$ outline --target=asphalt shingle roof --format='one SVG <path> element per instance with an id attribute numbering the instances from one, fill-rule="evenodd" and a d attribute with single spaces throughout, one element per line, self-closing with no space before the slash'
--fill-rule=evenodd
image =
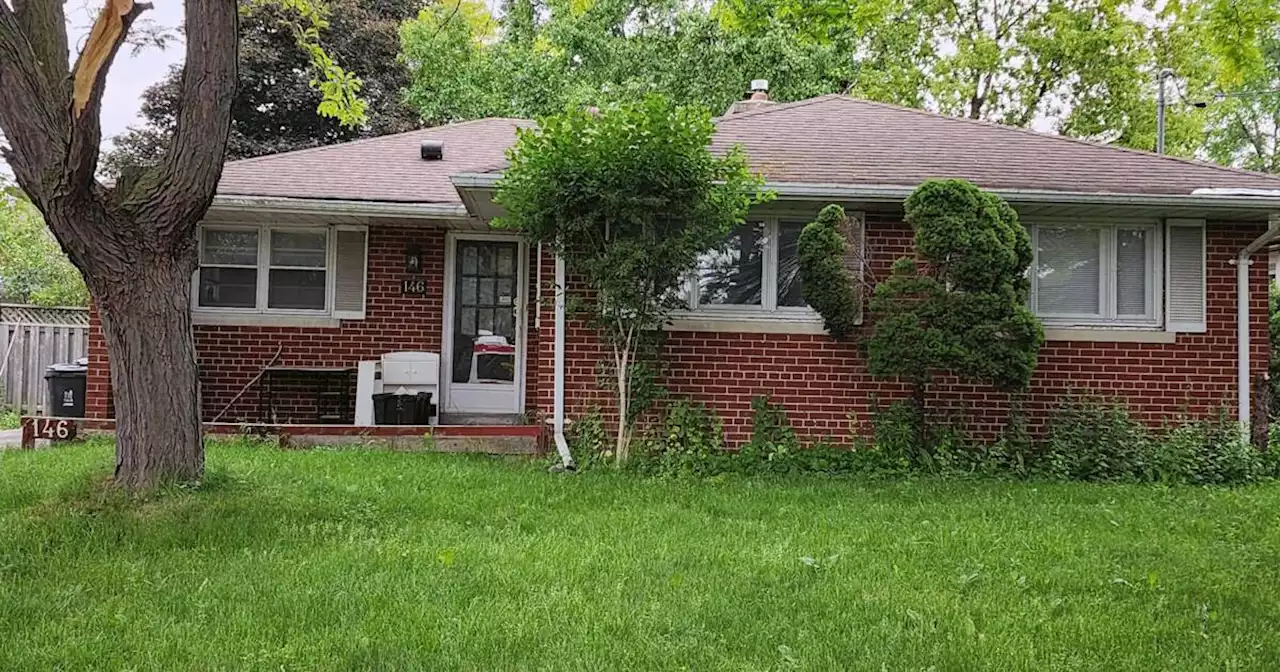
<path id="1" fill-rule="evenodd" d="M 721 153 L 736 144 L 743 146 L 752 167 L 771 182 L 846 185 L 912 186 L 928 178 L 961 177 L 985 188 L 1056 191 L 1091 194 L 1188 194 L 1199 188 L 1280 189 L 1280 176 L 1271 176 L 972 120 L 952 118 L 907 108 L 832 95 L 791 103 L 774 105 L 720 118 L 711 149 Z M 452 174 L 492 172 L 503 168 L 505 150 L 514 142 L 516 128 L 533 126 L 532 120 L 490 118 L 388 136 L 227 163 L 217 193 L 231 195 L 428 203 L 460 203 L 460 199 L 449 178 Z M 425 139 L 444 140 L 444 160 L 421 161 L 419 145 Z"/>
<path id="2" fill-rule="evenodd" d="M 423 203 L 461 203 L 449 176 L 460 173 L 484 172 L 502 167 L 505 162 L 504 151 L 515 142 L 516 129 L 534 125 L 529 119 L 488 118 L 477 120 L 226 163 L 217 191 L 221 195 L 228 195 Z M 425 161 L 420 158 L 420 144 L 427 139 L 444 141 L 443 160 Z"/>
<path id="3" fill-rule="evenodd" d="M 930 178 L 963 178 L 985 188 L 1039 190 L 1100 194 L 1188 194 L 1199 187 L 1280 189 L 1280 177 L 1250 172 L 979 121 L 953 118 L 908 108 L 832 95 L 786 104 L 781 104 L 721 119 L 712 146 L 722 151 L 737 143 L 743 147 L 752 166 L 770 181 L 819 184 L 912 186 Z"/>

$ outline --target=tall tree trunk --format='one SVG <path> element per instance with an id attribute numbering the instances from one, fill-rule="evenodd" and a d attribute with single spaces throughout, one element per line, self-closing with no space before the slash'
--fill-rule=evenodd
<path id="1" fill-rule="evenodd" d="M 168 481 L 193 481 L 202 477 L 204 462 L 198 375 L 190 315 L 190 283 L 195 262 L 193 253 L 167 254 L 160 250 L 141 254 L 133 265 L 129 283 L 104 282 L 93 288 L 108 350 L 112 385 L 115 393 L 115 412 L 117 439 L 116 481 L 125 487 L 140 488 Z"/>
<path id="2" fill-rule="evenodd" d="M 116 482 L 129 487 L 144 487 L 168 480 L 195 481 L 204 470 L 198 382 L 189 310 L 190 284 L 196 261 L 196 227 L 211 202 L 222 170 L 237 79 L 238 12 L 235 0 L 184 0 L 186 56 L 173 140 L 161 164 L 106 187 L 95 180 L 101 137 L 100 110 L 108 71 L 134 20 L 151 5 L 133 0 L 106 0 L 72 68 L 68 63 L 63 4 L 58 0 L 0 1 L 0 128 L 11 146 L 0 149 L 23 189 L 30 195 L 70 259 L 83 274 L 101 314 L 116 402 L 117 440 Z"/>
<path id="3" fill-rule="evenodd" d="M 627 420 L 629 413 L 630 396 L 629 391 L 629 345 L 619 352 L 616 359 L 616 369 L 618 421 L 615 446 L 615 466 L 621 466 L 629 460 L 629 437 Z"/>

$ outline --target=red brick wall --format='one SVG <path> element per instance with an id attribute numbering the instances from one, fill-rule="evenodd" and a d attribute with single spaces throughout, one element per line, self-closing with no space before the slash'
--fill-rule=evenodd
<path id="1" fill-rule="evenodd" d="M 88 348 L 89 366 L 86 378 L 86 418 L 114 418 L 114 407 L 110 382 L 105 341 L 101 328 L 100 318 L 96 310 L 91 309 L 88 336 Z"/>
<path id="2" fill-rule="evenodd" d="M 374 225 L 369 230 L 369 283 L 365 320 L 344 320 L 338 328 L 261 327 L 197 325 L 195 335 L 202 385 L 202 413 L 207 421 L 222 411 L 251 379 L 265 366 L 280 347 L 278 366 L 347 367 L 389 351 L 406 350 L 441 351 L 442 332 L 445 228 L 402 225 Z M 112 411 L 105 348 L 96 316 L 91 324 L 88 411 L 89 417 L 111 417 Z M 313 422 L 316 416 L 314 382 L 285 381 L 276 388 L 278 422 Z M 413 245 L 422 249 L 428 292 L 426 296 L 401 296 L 405 249 Z M 255 385 L 237 400 L 223 416 L 222 421 L 256 421 L 260 418 L 259 385 Z M 529 334 L 529 348 L 537 350 L 537 334 Z M 530 386 L 536 376 L 536 365 L 530 361 Z"/>
<path id="3" fill-rule="evenodd" d="M 907 386 L 871 377 L 857 346 L 818 335 L 674 332 L 667 341 L 667 387 L 675 394 L 706 403 L 723 419 L 727 440 L 734 446 L 750 438 L 752 396 L 767 395 L 784 407 L 800 436 L 846 440 L 852 431 L 867 434 L 873 405 L 907 397 Z M 1208 333 L 1179 335 L 1174 344 L 1049 341 L 1042 349 L 1026 403 L 1033 425 L 1042 423 L 1058 398 L 1073 391 L 1087 391 L 1123 400 L 1140 419 L 1154 425 L 1175 420 L 1182 414 L 1206 416 L 1225 406 L 1234 409 L 1236 390 L 1235 254 L 1265 229 L 1265 225 L 1211 223 L 1207 235 Z M 1008 418 L 1009 396 L 985 387 L 941 380 L 932 389 L 928 405 L 963 422 L 974 436 L 991 439 L 1003 428 Z M 570 323 L 566 387 L 571 419 L 593 405 L 609 411 L 612 397 L 596 388 L 595 365 L 604 354 L 584 325 Z M 910 230 L 900 221 L 870 218 L 866 240 L 874 277 L 885 277 L 893 260 L 911 252 Z M 1252 369 L 1255 376 L 1267 372 L 1267 302 L 1268 271 L 1264 260 L 1257 260 L 1250 269 Z M 544 318 L 545 356 L 550 363 L 550 316 Z M 544 389 L 539 399 L 549 413 L 551 408 L 551 389 Z M 542 381 L 547 388 L 552 384 L 549 370 Z"/>
<path id="4" fill-rule="evenodd" d="M 196 336 L 204 384 L 204 413 L 207 418 L 220 411 L 283 344 L 282 365 L 347 366 L 390 350 L 440 350 L 444 229 L 375 226 L 370 231 L 370 290 L 367 318 L 330 329 L 198 326 Z M 846 439 L 852 426 L 865 428 L 875 397 L 884 402 L 905 396 L 906 386 L 870 377 L 856 346 L 810 335 L 674 332 L 667 343 L 667 385 L 672 392 L 707 403 L 722 417 L 730 443 L 738 444 L 750 436 L 750 398 L 765 393 L 784 406 L 801 436 Z M 1141 418 L 1156 425 L 1185 412 L 1202 415 L 1235 403 L 1235 267 L 1228 262 L 1265 226 L 1212 223 L 1208 233 L 1208 333 L 1179 335 L 1175 344 L 1139 344 L 1088 342 L 1049 342 L 1042 350 L 1027 402 L 1028 408 L 1040 417 L 1064 392 L 1086 390 L 1119 397 Z M 554 262 L 549 252 L 542 257 L 544 301 L 535 304 L 537 266 L 531 263 L 526 406 L 534 417 L 552 413 L 554 320 L 553 305 Z M 571 320 L 567 348 L 566 401 L 571 419 L 593 404 L 609 408 L 612 396 L 597 387 L 596 364 L 605 355 L 588 327 Z M 942 381 L 933 389 L 930 405 L 962 414 L 978 436 L 991 436 L 1004 425 L 1008 407 L 1007 396 L 981 387 Z M 910 231 L 898 221 L 872 219 L 868 222 L 867 249 L 874 254 L 872 273 L 883 277 L 893 259 L 910 251 Z M 1253 373 L 1264 374 L 1267 366 L 1267 266 L 1260 261 L 1250 268 Z M 103 343 L 95 316 L 90 328 L 89 416 L 110 417 L 111 409 Z M 399 288 L 404 248 L 419 244 L 426 256 L 430 293 L 425 297 L 400 297 Z M 227 419 L 256 418 L 258 397 L 255 387 L 228 412 Z M 306 421 L 314 412 L 307 399 L 288 411 Z M 535 326 L 535 312 L 541 312 L 540 325 Z"/>

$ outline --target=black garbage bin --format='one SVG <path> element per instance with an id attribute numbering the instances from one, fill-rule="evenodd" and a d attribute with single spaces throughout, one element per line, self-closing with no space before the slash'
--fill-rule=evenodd
<path id="1" fill-rule="evenodd" d="M 426 425 L 430 424 L 431 419 L 436 413 L 436 405 L 432 403 L 432 393 L 428 392 L 420 392 L 416 394 L 415 405 L 415 416 L 413 424 L 422 425 Z"/>
<path id="2" fill-rule="evenodd" d="M 432 393 L 421 392 L 416 394 L 405 394 L 383 393 L 373 395 L 374 425 L 429 425 L 430 417 L 435 414 L 436 406 L 431 403 Z"/>
<path id="3" fill-rule="evenodd" d="M 413 395 L 388 393 L 373 394 L 374 414 L 375 425 L 410 425 L 414 423 L 416 408 L 416 400 Z"/>
<path id="4" fill-rule="evenodd" d="M 47 368 L 45 377 L 49 390 L 49 404 L 45 415 L 52 417 L 84 417 L 87 371 L 87 359 L 82 359 L 72 363 L 54 364 Z"/>

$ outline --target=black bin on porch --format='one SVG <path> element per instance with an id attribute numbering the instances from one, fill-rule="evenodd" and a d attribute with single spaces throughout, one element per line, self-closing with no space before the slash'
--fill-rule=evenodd
<path id="1" fill-rule="evenodd" d="M 374 425 L 427 425 L 435 414 L 436 406 L 432 402 L 432 393 L 420 392 L 416 394 L 401 394 L 387 393 L 373 394 Z"/>

